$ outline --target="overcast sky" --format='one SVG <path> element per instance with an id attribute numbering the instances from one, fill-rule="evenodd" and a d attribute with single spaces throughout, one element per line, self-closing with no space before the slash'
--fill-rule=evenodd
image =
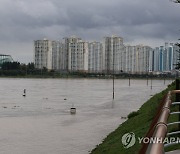
<path id="1" fill-rule="evenodd" d="M 180 38 L 180 5 L 167 0 L 0 0 L 0 54 L 11 54 L 14 60 L 27 63 L 33 61 L 33 40 L 47 38 L 51 40 L 60 40 L 66 36 L 76 35 L 87 41 L 94 41 L 92 40 L 102 41 L 104 36 L 110 36 L 115 34 L 124 38 L 124 43 L 133 45 L 140 44 L 148 45 L 153 47 L 157 46 L 164 45 L 164 42 L 177 42 L 178 38 Z"/>

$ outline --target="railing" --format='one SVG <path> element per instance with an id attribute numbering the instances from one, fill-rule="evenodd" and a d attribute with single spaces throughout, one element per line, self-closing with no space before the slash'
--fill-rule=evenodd
<path id="1" fill-rule="evenodd" d="M 175 142 L 163 145 L 165 144 L 161 141 L 164 141 L 165 137 L 171 135 L 176 134 L 180 134 L 180 131 L 168 133 L 167 134 L 168 126 L 176 124 L 180 124 L 180 121 L 171 123 L 168 123 L 168 117 L 173 114 L 180 114 L 180 112 L 170 112 L 170 106 L 173 105 L 180 105 L 180 102 L 176 102 L 172 103 L 171 96 L 172 98 L 172 94 L 179 94 L 180 92 L 180 90 L 172 90 L 174 91 L 169 91 L 167 95 L 165 95 L 159 106 L 158 110 L 154 119 L 147 134 L 146 135 L 147 138 L 156 138 L 156 141 L 158 142 L 152 143 L 144 143 L 139 153 L 142 154 L 164 154 L 164 147 L 167 147 L 176 144 Z"/>

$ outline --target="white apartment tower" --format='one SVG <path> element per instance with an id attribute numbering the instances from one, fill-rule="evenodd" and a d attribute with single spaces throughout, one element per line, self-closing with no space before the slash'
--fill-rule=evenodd
<path id="1" fill-rule="evenodd" d="M 125 60 L 126 58 L 126 63 L 125 72 L 132 73 L 134 73 L 136 68 L 135 65 L 136 67 L 136 53 L 135 46 L 133 46 L 127 45 L 125 48 L 126 55 Z"/>
<path id="2" fill-rule="evenodd" d="M 43 40 L 38 40 L 34 41 L 34 56 L 35 68 L 40 69 L 47 68 L 49 70 L 53 69 L 52 68 L 52 41 L 45 39 Z"/>
<path id="3" fill-rule="evenodd" d="M 65 67 L 64 62 L 65 64 L 64 59 L 64 44 L 59 41 L 52 41 L 52 68 L 55 70 L 60 71 L 64 71 Z"/>
<path id="4" fill-rule="evenodd" d="M 148 73 L 151 67 L 150 66 L 150 61 L 152 61 L 152 59 L 149 59 L 153 57 L 149 55 L 151 55 L 150 53 L 152 52 L 152 48 L 148 47 L 150 46 L 137 45 L 136 48 L 136 72 L 139 73 Z"/>
<path id="5" fill-rule="evenodd" d="M 75 37 L 70 37 L 72 38 L 66 38 L 66 40 L 68 44 L 69 45 L 65 44 L 66 51 L 67 49 L 68 63 L 68 71 L 73 72 L 88 72 L 88 42 L 83 41 L 79 38 Z"/>
<path id="6" fill-rule="evenodd" d="M 89 47 L 88 51 L 89 49 L 88 60 L 88 72 L 93 73 L 100 73 L 102 72 L 103 60 L 103 48 L 102 43 L 98 42 L 91 42 L 90 44 L 89 42 Z"/>
<path id="7" fill-rule="evenodd" d="M 123 44 L 123 38 L 117 36 L 114 36 L 110 37 L 105 37 L 104 40 L 104 53 L 103 53 L 105 58 L 104 61 L 104 71 L 108 73 L 112 73 L 114 69 L 115 74 L 116 73 L 123 71 L 124 67 L 123 69 L 123 65 L 125 62 L 123 56 L 123 52 L 125 49 L 124 45 Z"/>
<path id="8" fill-rule="evenodd" d="M 152 47 L 151 49 L 149 46 L 145 46 L 141 45 L 133 46 L 127 45 L 125 51 L 126 55 L 125 53 L 124 59 L 126 59 L 125 62 L 125 72 L 132 73 L 149 73 L 147 72 L 152 71 L 153 55 Z"/>
<path id="9" fill-rule="evenodd" d="M 70 67 L 71 63 L 71 59 L 69 58 L 71 58 L 70 51 L 70 47 L 73 42 L 74 44 L 80 41 L 81 39 L 82 41 L 82 39 L 75 36 L 70 36 L 72 37 L 65 37 L 64 40 L 64 51 L 63 55 L 64 59 L 64 70 L 69 71 L 71 71 L 71 65 Z"/>

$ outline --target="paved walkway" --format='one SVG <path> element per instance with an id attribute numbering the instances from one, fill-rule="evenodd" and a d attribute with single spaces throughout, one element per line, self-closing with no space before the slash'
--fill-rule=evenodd
<path id="1" fill-rule="evenodd" d="M 180 150 L 174 150 L 176 151 L 167 152 L 164 154 L 180 154 Z"/>

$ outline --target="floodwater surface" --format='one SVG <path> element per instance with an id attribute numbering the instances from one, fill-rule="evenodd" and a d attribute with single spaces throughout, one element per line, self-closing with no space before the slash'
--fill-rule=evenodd
<path id="1" fill-rule="evenodd" d="M 171 84 L 171 80 L 167 80 L 165 84 L 163 80 L 152 80 L 152 90 L 151 87 L 151 81 L 148 82 L 148 86 L 146 80 L 131 80 L 131 86 L 129 86 L 129 81 L 124 79 L 115 80 L 115 98 L 112 102 L 112 80 L 101 79 L 16 79 L 0 78 L 0 153 L 5 154 L 87 154 L 111 132 L 117 128 L 124 120 L 120 117 L 126 117 L 130 112 L 138 110 L 142 104 L 156 93 L 166 88 L 167 84 Z M 72 106 L 76 107 L 77 112 L 74 116 L 70 114 L 70 109 Z M 26 91 L 26 97 L 22 97 L 24 88 Z"/>

